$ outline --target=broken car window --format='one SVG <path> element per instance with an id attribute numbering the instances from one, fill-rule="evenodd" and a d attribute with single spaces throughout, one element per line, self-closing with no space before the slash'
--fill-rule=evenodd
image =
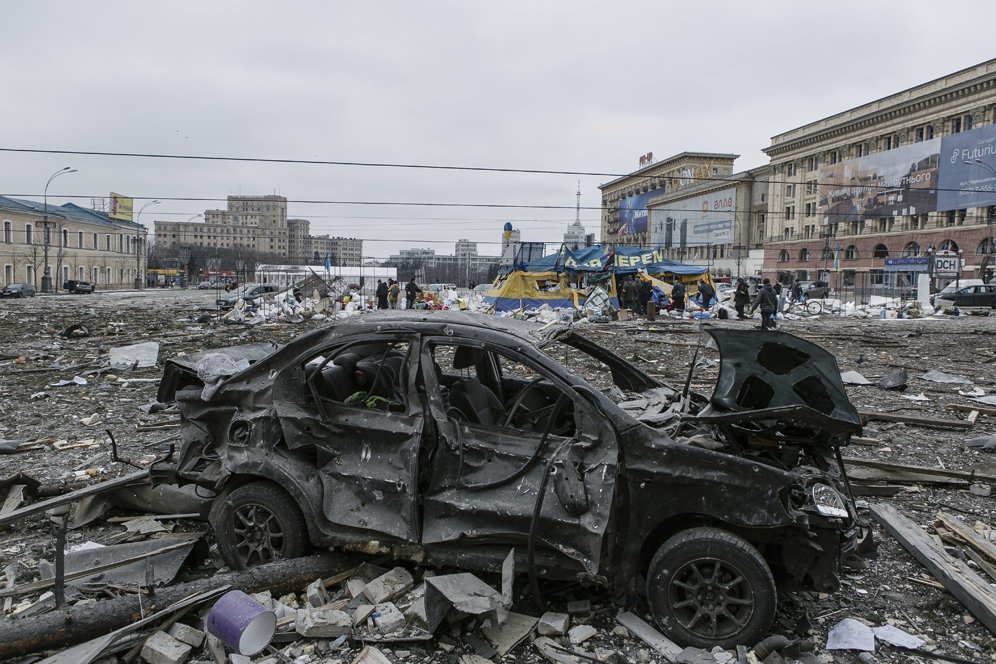
<path id="1" fill-rule="evenodd" d="M 334 402 L 372 409 L 400 412 L 405 411 L 405 391 L 406 365 L 409 347 L 406 341 L 356 344 L 325 352 L 305 362 L 305 379 L 307 392 L 319 402 Z"/>

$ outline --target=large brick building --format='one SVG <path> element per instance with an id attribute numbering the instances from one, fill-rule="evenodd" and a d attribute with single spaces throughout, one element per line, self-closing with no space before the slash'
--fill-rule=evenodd
<path id="1" fill-rule="evenodd" d="M 996 216 L 996 60 L 992 60 L 774 136 L 765 153 L 770 156 L 771 178 L 765 240 L 764 273 L 773 277 L 829 280 L 832 286 L 889 289 L 909 285 L 913 275 L 890 271 L 888 258 L 925 257 L 938 251 L 961 252 L 964 277 L 979 277 L 993 253 L 993 226 Z"/>

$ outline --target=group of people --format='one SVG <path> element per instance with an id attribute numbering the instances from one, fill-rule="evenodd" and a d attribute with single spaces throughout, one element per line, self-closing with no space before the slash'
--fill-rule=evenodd
<path id="1" fill-rule="evenodd" d="M 401 291 L 400 281 L 390 278 L 386 282 L 378 280 L 375 293 L 377 302 L 377 309 L 398 309 Z M 415 308 L 415 303 L 418 296 L 422 292 L 422 288 L 417 285 L 414 275 L 404 287 L 406 303 L 405 309 L 411 309 Z"/>
<path id="2" fill-rule="evenodd" d="M 655 290 L 650 281 L 627 276 L 622 283 L 620 290 L 622 306 L 640 315 L 646 315 L 649 303 L 653 303 L 666 311 L 674 311 L 684 312 L 688 298 L 685 284 L 677 277 L 673 278 L 671 284 L 671 292 L 669 297 Z M 698 280 L 698 302 L 704 308 L 708 308 L 716 299 L 716 290 L 708 281 Z"/>

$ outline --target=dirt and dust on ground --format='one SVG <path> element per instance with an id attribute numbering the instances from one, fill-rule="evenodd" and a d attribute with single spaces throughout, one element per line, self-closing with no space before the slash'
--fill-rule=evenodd
<path id="1" fill-rule="evenodd" d="M 178 442 L 177 411 L 155 401 L 164 360 L 181 353 L 252 342 L 283 343 L 328 321 L 231 325 L 217 320 L 213 292 L 149 291 L 76 296 L 60 295 L 4 302 L 0 311 L 0 440 L 8 453 L 0 456 L 0 515 L 40 500 L 140 471 Z M 872 416 L 861 437 L 844 452 L 861 505 L 892 505 L 929 538 L 943 533 L 946 551 L 980 576 L 992 612 L 996 561 L 985 557 L 984 548 L 996 545 L 996 502 L 990 490 L 996 481 L 996 450 L 971 441 L 996 434 L 996 407 L 976 400 L 996 393 L 996 317 L 906 320 L 868 320 L 825 316 L 784 322 L 784 330 L 820 344 L 835 355 L 842 372 L 857 371 L 869 384 L 848 384 L 849 397 L 861 413 L 885 414 L 883 422 Z M 808 639 L 815 648 L 798 661 L 835 662 L 903 662 L 936 661 L 881 644 L 874 654 L 826 648 L 829 631 L 847 617 L 871 627 L 893 626 L 925 642 L 923 650 L 951 661 L 996 662 L 996 637 L 966 604 L 981 599 L 958 599 L 865 510 L 878 545 L 862 569 L 848 570 L 840 592 L 783 594 L 773 632 Z M 548 641 L 538 643 L 534 627 L 502 655 L 481 633 L 486 624 L 477 616 L 447 622 L 432 640 L 379 643 L 365 651 L 363 641 L 319 629 L 311 639 L 295 635 L 273 643 L 251 661 L 293 662 L 674 661 L 666 648 L 639 638 L 642 628 L 616 622 L 620 608 L 649 620 L 646 604 L 637 598 L 619 604 L 600 589 L 573 585 L 545 587 L 546 611 L 567 614 L 567 624 L 545 625 Z M 245 581 L 221 566 L 205 522 L 184 514 L 149 515 L 133 506 L 95 506 L 93 520 L 65 532 L 66 551 L 87 543 L 110 544 L 169 538 L 173 550 L 188 542 L 189 563 L 174 569 L 171 584 L 211 583 L 212 578 Z M 694 358 L 691 387 L 707 395 L 718 372 L 714 353 L 699 345 L 699 322 L 666 320 L 653 323 L 637 320 L 577 328 L 670 385 L 683 386 Z M 55 603 L 39 572 L 55 559 L 58 515 L 34 514 L 0 527 L 0 589 L 24 587 L 27 592 L 6 591 L 0 631 L 52 614 Z M 169 622 L 152 622 L 116 648 L 110 661 L 224 661 L 225 653 L 202 645 L 203 635 L 183 651 L 184 624 L 200 630 L 211 600 L 170 614 Z M 115 598 L 148 592 L 141 581 L 85 584 L 66 591 L 65 606 L 97 612 Z M 342 608 L 357 589 L 349 583 L 373 580 L 350 564 L 323 574 L 328 600 Z M 122 367 L 108 369 L 112 349 L 148 342 L 158 343 L 154 365 L 143 368 L 140 357 L 126 354 Z M 686 654 L 678 661 L 783 661 L 774 658 L 721 650 Z M 512 612 L 540 617 L 522 582 L 517 582 Z M 303 584 L 276 602 L 292 609 L 314 603 Z M 169 627 L 174 642 L 150 646 L 149 634 Z M 878 383 L 885 378 L 908 384 L 904 390 L 884 389 Z M 394 565 L 380 558 L 371 569 L 386 575 Z M 753 322 L 719 321 L 717 325 L 749 327 Z M 408 565 L 416 579 L 433 573 Z M 560 628 L 582 628 L 560 637 Z M 969 531 L 958 540 L 951 528 Z M 964 544 L 974 536 L 980 549 Z"/>

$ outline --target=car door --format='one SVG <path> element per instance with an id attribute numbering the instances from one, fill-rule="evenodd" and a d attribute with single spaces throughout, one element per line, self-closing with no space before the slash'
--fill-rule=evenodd
<path id="1" fill-rule="evenodd" d="M 501 546 L 526 546 L 532 532 L 537 551 L 548 557 L 575 560 L 590 576 L 598 573 L 603 542 L 612 506 L 617 465 L 617 441 L 608 426 L 594 418 L 582 399 L 554 372 L 525 351 L 447 338 L 435 338 L 422 343 L 421 362 L 428 411 L 435 425 L 436 440 L 428 458 L 431 468 L 423 496 L 423 544 L 427 547 L 487 542 Z M 545 408 L 545 418 L 519 417 L 518 409 Z M 484 396 L 477 406 L 468 405 L 462 394 L 468 389 Z M 459 359 L 468 349 L 477 355 L 472 365 Z M 542 399 L 535 401 L 521 390 L 542 393 Z M 516 381 L 508 375 L 513 370 L 521 374 Z M 497 396 L 501 385 L 506 394 Z"/>
<path id="2" fill-rule="evenodd" d="M 418 457 L 423 425 L 422 405 L 415 386 L 418 343 L 413 335 L 385 338 L 382 334 L 316 350 L 283 370 L 274 385 L 273 402 L 287 445 L 293 449 L 314 449 L 317 473 L 323 488 L 322 514 L 333 524 L 379 532 L 411 542 L 419 541 L 419 525 L 416 503 Z"/>

